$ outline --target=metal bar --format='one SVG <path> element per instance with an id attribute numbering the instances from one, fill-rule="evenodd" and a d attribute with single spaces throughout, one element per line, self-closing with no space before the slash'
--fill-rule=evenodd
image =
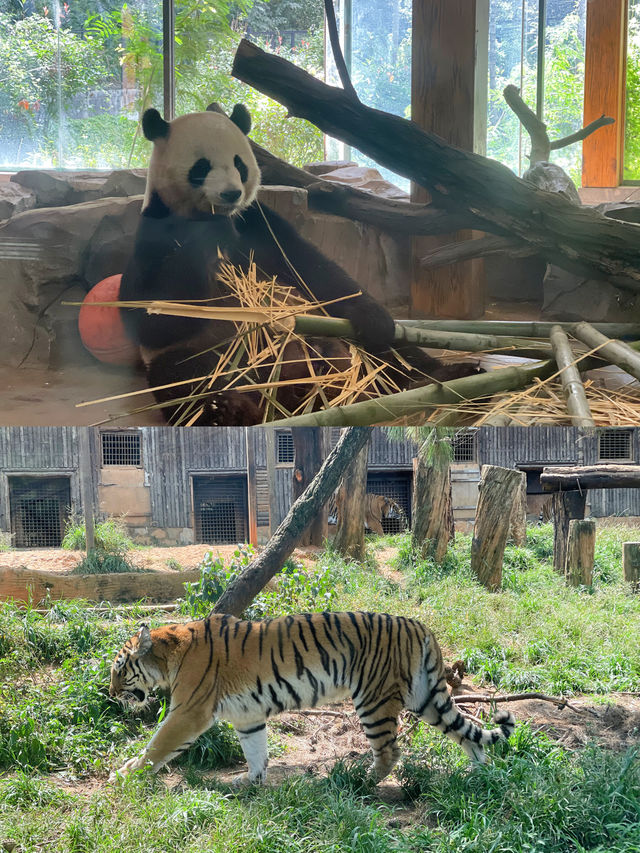
<path id="1" fill-rule="evenodd" d="M 163 0 L 163 108 L 165 121 L 171 121 L 175 116 L 175 13 L 174 0 Z"/>
<path id="2" fill-rule="evenodd" d="M 545 68 L 546 17 L 547 7 L 547 0 L 539 0 L 538 11 L 538 21 L 537 68 L 537 85 L 536 108 L 536 116 L 543 122 L 544 104 Z"/>

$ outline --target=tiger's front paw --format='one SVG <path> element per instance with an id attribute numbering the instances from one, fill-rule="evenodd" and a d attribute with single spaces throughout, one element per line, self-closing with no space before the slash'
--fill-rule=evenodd
<path id="1" fill-rule="evenodd" d="M 112 783 L 124 778 L 129 775 L 134 771 L 145 767 L 146 766 L 150 766 L 150 762 L 143 756 L 139 756 L 130 759 L 119 768 L 111 773 L 108 781 Z"/>
<path id="2" fill-rule="evenodd" d="M 266 781 L 266 770 L 265 770 L 253 776 L 252 776 L 247 772 L 239 774 L 233 779 L 231 784 L 235 787 L 243 787 L 251 785 L 255 785 L 264 784 Z"/>

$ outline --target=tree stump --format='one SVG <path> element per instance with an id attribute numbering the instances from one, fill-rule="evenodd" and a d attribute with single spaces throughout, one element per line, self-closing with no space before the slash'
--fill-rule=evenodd
<path id="1" fill-rule="evenodd" d="M 414 458 L 414 473 L 412 503 L 412 520 L 411 543 L 413 551 L 419 553 L 423 559 L 430 555 L 439 565 L 445 557 L 449 541 L 454 537 L 453 523 L 450 471 L 449 465 L 434 466 L 426 463 L 421 457 Z"/>
<path id="2" fill-rule="evenodd" d="M 509 532 L 510 512 L 504 509 L 512 507 L 522 486 L 522 479 L 527 480 L 524 472 L 485 464 L 481 470 L 481 477 L 471 550 L 471 567 L 480 582 L 491 590 L 499 589 L 502 579 L 502 570 L 504 551 Z"/>
<path id="3" fill-rule="evenodd" d="M 527 511 L 527 486 L 526 473 L 521 480 L 520 487 L 514 499 L 509 522 L 509 532 L 508 539 L 515 545 L 522 548 L 526 543 Z"/>
<path id="4" fill-rule="evenodd" d="M 337 498 L 338 520 L 336 532 L 333 545 L 336 550 L 345 557 L 360 561 L 364 559 L 365 551 L 364 539 L 365 535 L 365 505 L 367 469 L 369 442 L 368 441 L 351 462 L 345 472 L 339 488 Z"/>
<path id="5" fill-rule="evenodd" d="M 633 590 L 640 593 L 640 542 L 627 542 L 623 544 L 623 563 L 624 579 L 632 584 Z"/>
<path id="6" fill-rule="evenodd" d="M 572 586 L 591 586 L 593 579 L 593 573 L 596 531 L 596 524 L 594 520 L 572 519 L 569 523 L 569 530 L 566 551 L 565 578 L 567 583 Z"/>
<path id="7" fill-rule="evenodd" d="M 566 557 L 566 552 L 570 521 L 574 519 L 583 519 L 585 514 L 586 498 L 586 491 L 569 491 L 555 493 L 552 500 L 554 527 L 554 570 L 560 574 L 565 575 Z"/>

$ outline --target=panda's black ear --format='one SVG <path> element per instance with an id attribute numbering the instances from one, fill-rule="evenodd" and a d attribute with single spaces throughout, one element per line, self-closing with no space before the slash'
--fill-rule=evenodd
<path id="1" fill-rule="evenodd" d="M 251 117 L 247 107 L 243 104 L 236 104 L 234 107 L 230 117 L 231 121 L 246 135 L 248 134 L 251 128 Z"/>
<path id="2" fill-rule="evenodd" d="M 166 138 L 169 134 L 170 128 L 170 124 L 164 120 L 156 109 L 150 108 L 145 111 L 142 118 L 142 127 L 144 135 L 147 139 L 153 142 L 160 138 Z"/>

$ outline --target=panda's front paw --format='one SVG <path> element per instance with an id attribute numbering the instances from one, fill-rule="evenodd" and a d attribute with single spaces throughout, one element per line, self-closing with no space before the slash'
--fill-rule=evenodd
<path id="1" fill-rule="evenodd" d="M 395 334 L 395 322 L 386 309 L 366 294 L 345 304 L 345 317 L 352 323 L 357 340 L 373 352 L 378 352 L 387 349 L 393 342 Z"/>

